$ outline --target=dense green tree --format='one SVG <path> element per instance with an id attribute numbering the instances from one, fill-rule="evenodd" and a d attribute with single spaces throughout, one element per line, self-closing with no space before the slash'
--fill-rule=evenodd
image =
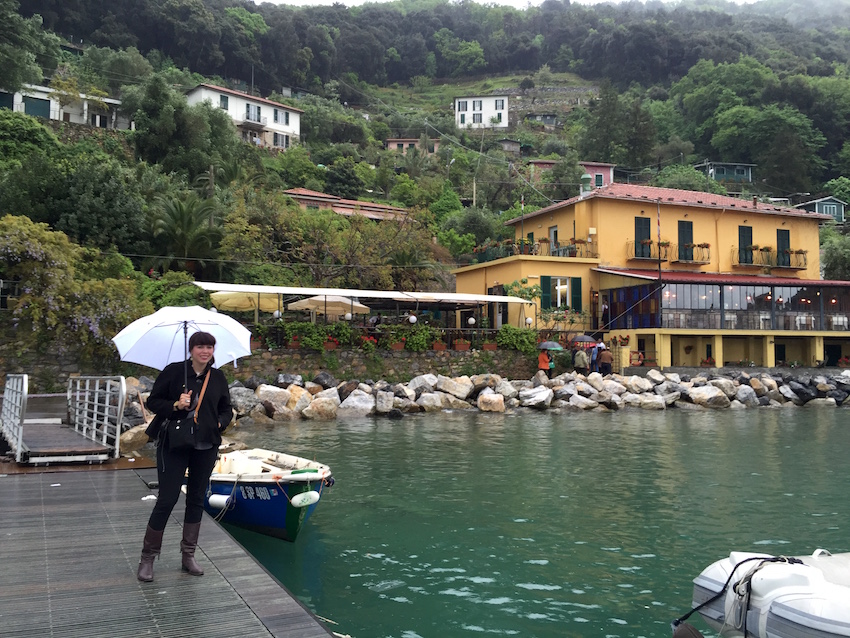
<path id="1" fill-rule="evenodd" d="M 599 95 L 591 104 L 585 129 L 580 144 L 581 153 L 583 158 L 589 160 L 611 162 L 623 153 L 623 129 L 624 123 L 623 112 L 617 92 L 612 85 L 605 83 L 600 88 Z"/>
<path id="2" fill-rule="evenodd" d="M 822 259 L 823 275 L 826 280 L 850 280 L 850 235 L 846 235 L 840 234 L 834 231 L 827 231 L 821 235 L 825 238 L 822 243 Z"/>
<path id="3" fill-rule="evenodd" d="M 831 195 L 849 204 L 850 204 L 850 178 L 842 176 L 829 181 L 824 185 L 824 189 Z"/>
<path id="4" fill-rule="evenodd" d="M 162 200 L 152 214 L 150 226 L 152 235 L 156 240 L 156 246 L 161 253 L 151 261 L 158 267 L 168 270 L 175 266 L 198 275 L 211 258 L 216 256 L 216 251 L 221 235 L 215 201 L 207 199 L 202 199 L 195 193 L 189 193 L 182 197 Z"/>
<path id="5" fill-rule="evenodd" d="M 73 349 L 82 359 L 102 363 L 114 360 L 114 347 L 110 340 L 121 328 L 140 316 L 152 311 L 152 306 L 141 298 L 135 278 L 125 276 L 126 265 L 109 272 L 101 269 L 101 274 L 110 274 L 116 277 L 89 279 L 84 276 L 91 270 L 85 267 L 77 268 L 78 260 L 98 261 L 98 254 L 84 253 L 62 233 L 49 230 L 46 224 L 38 224 L 25 217 L 7 216 L 0 218 L 0 278 L 19 281 L 21 293 L 11 311 L 18 329 L 14 331 L 15 347 L 45 351 L 49 349 L 55 354 Z M 105 261 L 116 262 L 111 256 Z"/>
<path id="6" fill-rule="evenodd" d="M 476 244 L 482 244 L 490 240 L 500 240 L 506 233 L 500 218 L 487 210 L 480 208 L 467 207 L 450 214 L 441 224 L 441 229 L 445 231 L 454 230 L 460 238 L 470 234 L 474 236 Z"/>
<path id="7" fill-rule="evenodd" d="M 358 174 L 354 162 L 351 158 L 341 158 L 336 161 L 328 168 L 325 183 L 325 189 L 327 193 L 346 199 L 351 199 L 355 200 L 359 198 L 365 187 L 365 183 Z"/>
<path id="8" fill-rule="evenodd" d="M 137 127 L 132 136 L 138 157 L 148 162 L 161 164 L 164 170 L 183 173 L 193 178 L 214 164 L 230 161 L 235 155 L 240 144 L 229 116 L 220 109 L 212 107 L 208 102 L 189 107 L 185 97 L 172 89 L 167 83 L 163 74 L 155 74 L 142 86 L 129 89 L 125 92 L 124 107 L 134 118 Z"/>
<path id="9" fill-rule="evenodd" d="M 36 118 L 20 113 L 16 113 L 9 109 L 0 109 L 0 170 L 13 168 L 32 154 L 50 153 L 56 150 L 58 142 L 54 135 L 42 124 Z M 3 176 L 0 171 L 0 185 L 2 185 Z"/>
<path id="10" fill-rule="evenodd" d="M 462 209 L 462 205 L 460 199 L 455 191 L 452 187 L 450 182 L 446 181 L 443 186 L 442 193 L 438 199 L 430 205 L 429 209 L 434 216 L 437 222 L 440 223 L 452 213 L 458 212 Z"/>
<path id="11" fill-rule="evenodd" d="M 42 30 L 42 21 L 40 16 L 35 16 L 25 19 L 18 14 L 18 0 L 0 0 L 0 88 L 11 93 L 19 90 L 24 83 L 40 84 L 44 73 L 56 67 L 59 59 L 58 38 Z"/>
<path id="12" fill-rule="evenodd" d="M 6 188 L 0 189 L 0 209 L 28 215 L 33 221 L 48 223 L 53 230 L 62 231 L 74 241 L 84 245 L 105 248 L 115 247 L 124 252 L 137 254 L 147 248 L 144 218 L 144 199 L 138 185 L 136 172 L 123 166 L 119 161 L 86 143 L 81 143 L 73 146 L 58 148 L 50 154 L 32 154 L 7 176 Z"/>
<path id="13" fill-rule="evenodd" d="M 720 183 L 688 165 L 673 164 L 666 167 L 657 174 L 651 182 L 652 185 L 666 188 L 695 191 L 708 192 L 725 195 L 727 191 Z"/>

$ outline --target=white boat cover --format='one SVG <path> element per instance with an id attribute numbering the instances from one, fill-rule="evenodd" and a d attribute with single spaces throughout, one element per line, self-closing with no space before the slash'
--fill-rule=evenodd
<path id="1" fill-rule="evenodd" d="M 699 610 L 706 622 L 722 636 L 737 638 L 746 635 L 761 638 L 827 638 L 850 637 L 850 553 L 832 555 L 824 550 L 818 550 L 812 555 L 783 559 L 766 554 L 732 552 L 729 557 L 713 563 L 694 580 L 694 607 L 704 603 L 720 592 L 728 582 L 725 594 Z"/>

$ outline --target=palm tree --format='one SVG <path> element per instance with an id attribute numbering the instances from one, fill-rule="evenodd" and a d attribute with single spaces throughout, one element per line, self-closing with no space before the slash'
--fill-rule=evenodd
<path id="1" fill-rule="evenodd" d="M 217 225 L 217 213 L 214 200 L 200 199 L 196 193 L 190 193 L 181 199 L 161 199 L 152 217 L 151 228 L 153 237 L 160 240 L 162 255 L 154 258 L 155 264 L 167 270 L 175 265 L 196 275 L 199 268 L 204 266 L 206 260 L 214 257 L 221 231 Z"/>

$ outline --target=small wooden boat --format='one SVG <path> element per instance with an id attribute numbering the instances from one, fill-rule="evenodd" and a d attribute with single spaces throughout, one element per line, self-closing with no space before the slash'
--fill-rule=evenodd
<path id="1" fill-rule="evenodd" d="M 213 470 L 205 504 L 206 511 L 220 521 L 288 541 L 295 541 L 301 528 L 316 508 L 324 489 L 331 486 L 334 480 L 328 466 L 296 456 L 257 448 L 222 453 Z"/>
<path id="2" fill-rule="evenodd" d="M 850 637 L 850 553 L 835 554 L 819 549 L 810 556 L 789 557 L 740 552 L 732 552 L 729 557 L 715 562 L 704 570 L 694 581 L 693 605 L 710 627 L 724 637 L 785 638 L 827 638 Z M 681 623 L 685 616 L 673 623 L 682 631 L 677 636 L 699 636 L 691 626 Z"/>

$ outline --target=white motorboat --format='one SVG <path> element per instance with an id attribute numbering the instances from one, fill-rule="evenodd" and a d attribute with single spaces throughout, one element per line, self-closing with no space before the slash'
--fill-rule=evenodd
<path id="1" fill-rule="evenodd" d="M 710 627 L 724 637 L 793 638 L 827 638 L 850 637 L 850 553 L 832 554 L 819 548 L 810 556 L 785 557 L 733 551 L 729 557 L 718 561 L 708 567 L 694 580 L 693 605 Z M 700 636 L 690 625 L 681 623 L 687 616 L 674 623 L 674 636 Z"/>

